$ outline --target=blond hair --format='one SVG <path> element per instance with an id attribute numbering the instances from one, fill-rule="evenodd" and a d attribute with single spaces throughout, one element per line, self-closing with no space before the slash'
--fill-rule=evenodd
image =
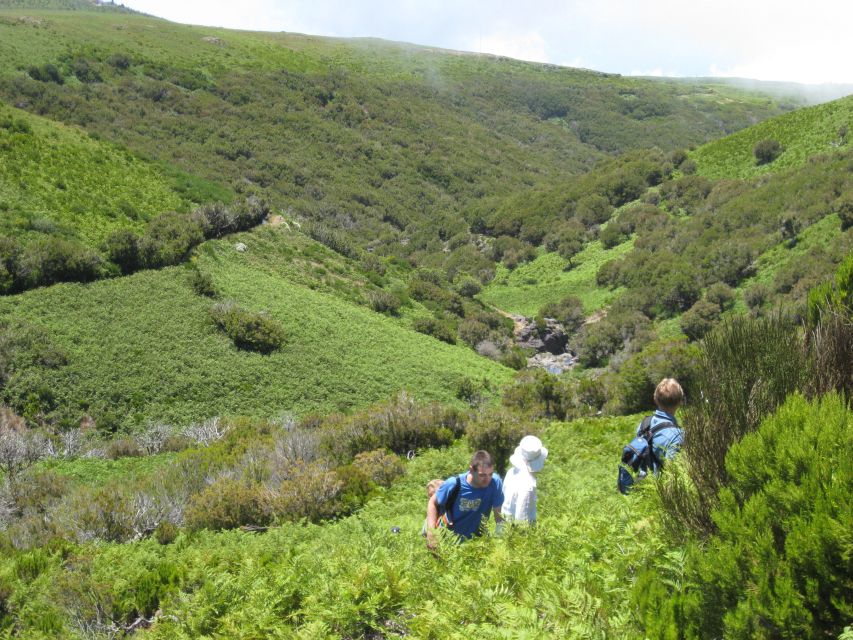
<path id="1" fill-rule="evenodd" d="M 673 378 L 664 378 L 657 386 L 654 392 L 654 403 L 661 409 L 671 413 L 675 411 L 682 403 L 684 399 L 684 393 L 682 388 L 678 381 Z"/>
<path id="2" fill-rule="evenodd" d="M 427 483 L 426 487 L 428 495 L 431 497 L 443 483 L 445 481 L 442 479 L 433 479 Z"/>

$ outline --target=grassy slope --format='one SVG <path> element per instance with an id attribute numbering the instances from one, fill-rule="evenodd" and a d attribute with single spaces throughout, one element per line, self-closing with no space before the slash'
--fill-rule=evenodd
<path id="1" fill-rule="evenodd" d="M 33 227 L 59 230 L 62 235 L 77 237 L 96 247 L 111 231 L 120 228 L 142 229 L 144 221 L 160 212 L 183 208 L 186 204 L 157 166 L 143 161 L 111 144 L 93 139 L 79 129 L 61 125 L 0 104 L 0 120 L 26 123 L 32 131 L 22 132 L 0 126 L 0 211 L 6 212 L 0 219 L 0 233 L 7 235 L 24 234 Z"/>
<path id="2" fill-rule="evenodd" d="M 233 240 L 208 244 L 196 262 L 211 275 L 221 295 L 253 310 L 266 310 L 287 328 L 287 345 L 280 351 L 267 356 L 241 351 L 215 329 L 207 313 L 212 301 L 193 294 L 183 268 L 141 272 L 133 276 L 89 285 L 60 285 L 0 300 L 0 315 L 21 318 L 47 329 L 56 345 L 68 354 L 69 364 L 58 369 L 20 371 L 9 384 L 51 389 L 52 402 L 73 417 L 89 412 L 101 415 L 111 411 L 125 427 L 151 418 L 183 423 L 218 414 L 279 415 L 284 412 L 330 411 L 366 405 L 406 388 L 425 399 L 453 400 L 453 387 L 462 376 L 501 384 L 512 372 L 461 347 L 454 347 L 404 328 L 400 322 L 346 302 L 338 296 L 309 289 L 252 264 L 252 259 L 233 250 Z M 252 236 L 241 236 L 252 247 Z"/>
<path id="3" fill-rule="evenodd" d="M 812 156 L 837 150 L 842 141 L 839 135 L 840 127 L 853 128 L 853 95 L 829 103 L 802 109 L 766 121 L 705 145 L 690 154 L 697 164 L 699 174 L 712 179 L 729 178 L 745 178 L 801 166 Z M 785 150 L 773 163 L 757 166 L 752 150 L 758 142 L 768 138 L 776 139 Z M 847 139 L 853 134 L 847 133 Z"/>
<path id="4" fill-rule="evenodd" d="M 84 617 L 94 615 L 94 603 L 108 596 L 111 610 L 126 611 L 147 592 L 143 586 L 158 570 L 176 571 L 178 582 L 159 604 L 162 614 L 151 630 L 139 633 L 145 638 L 258 637 L 349 638 L 383 634 L 406 634 L 420 638 L 500 638 L 631 637 L 639 633 L 630 614 L 626 577 L 644 553 L 648 538 L 640 533 L 649 522 L 636 519 L 634 497 L 626 499 L 615 492 L 613 455 L 635 423 L 633 418 L 553 424 L 542 437 L 552 453 L 539 479 L 539 527 L 528 531 L 511 531 L 502 539 L 486 539 L 440 548 L 440 561 L 428 555 L 418 532 L 423 521 L 425 481 L 435 476 L 443 477 L 464 468 L 468 452 L 459 445 L 444 452 L 430 451 L 408 463 L 408 476 L 353 517 L 325 525 L 285 525 L 261 536 L 239 533 L 203 533 L 164 547 L 153 542 L 81 548 L 62 561 L 56 556 L 36 579 L 28 583 L 16 577 L 8 560 L 0 568 L 15 590 L 8 604 L 16 620 L 36 628 L 37 620 L 69 622 L 64 607 L 74 600 L 85 603 L 76 610 Z M 398 535 L 391 532 L 392 525 L 402 528 Z M 60 627 L 50 635 L 69 633 Z"/>
<path id="5" fill-rule="evenodd" d="M 251 183 L 280 207 L 347 227 L 366 242 L 408 226 L 453 224 L 471 203 L 485 195 L 500 196 L 538 184 L 558 184 L 565 176 L 585 170 L 601 153 L 652 145 L 668 148 L 701 142 L 781 111 L 779 103 L 721 85 L 657 82 L 374 41 L 343 41 L 288 34 L 253 33 L 184 26 L 131 14 L 8 10 L 0 14 L 0 96 L 55 118 L 76 123 L 143 154 L 175 164 L 185 171 L 241 188 Z M 64 86 L 29 79 L 24 68 L 52 62 L 67 74 Z M 104 81 L 82 85 L 69 72 L 79 58 L 101 73 Z M 123 71 L 108 63 L 113 53 L 128 55 L 132 65 Z"/>
<path id="6" fill-rule="evenodd" d="M 584 304 L 584 312 L 590 313 L 607 306 L 619 292 L 597 286 L 595 280 L 596 271 L 604 262 L 625 255 L 634 245 L 631 240 L 609 250 L 603 249 L 600 242 L 596 241 L 589 244 L 572 260 L 576 267 L 565 271 L 566 261 L 555 253 L 545 253 L 530 263 L 521 265 L 511 272 L 501 265 L 494 280 L 484 290 L 478 298 L 507 312 L 531 316 L 535 315 L 544 304 L 557 301 L 568 295 L 578 296 Z"/>

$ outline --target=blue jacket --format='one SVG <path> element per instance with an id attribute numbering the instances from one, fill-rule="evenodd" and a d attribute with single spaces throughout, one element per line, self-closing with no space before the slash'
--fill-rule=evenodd
<path id="1" fill-rule="evenodd" d="M 649 428 L 654 429 L 660 422 L 670 422 L 674 426 L 662 429 L 654 435 L 652 443 L 656 458 L 662 461 L 674 457 L 681 447 L 683 442 L 683 432 L 679 425 L 674 415 L 668 413 L 658 409 L 652 416 Z M 637 429 L 637 436 L 639 436 L 642 423 L 642 420 Z M 653 470 L 657 471 L 657 464 Z"/>

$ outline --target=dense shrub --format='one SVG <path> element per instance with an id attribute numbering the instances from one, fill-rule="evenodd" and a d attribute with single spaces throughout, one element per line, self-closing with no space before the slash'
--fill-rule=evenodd
<path id="1" fill-rule="evenodd" d="M 687 311 L 680 317 L 680 323 L 681 329 L 685 335 L 692 340 L 698 340 L 708 333 L 720 317 L 720 308 L 718 305 L 706 300 L 699 300 Z"/>
<path id="2" fill-rule="evenodd" d="M 207 272 L 203 272 L 197 268 L 191 268 L 189 274 L 190 284 L 196 294 L 202 296 L 212 298 L 217 298 L 218 294 L 211 275 Z"/>
<path id="3" fill-rule="evenodd" d="M 231 529 L 244 525 L 262 526 L 268 524 L 272 517 L 270 506 L 261 486 L 227 478 L 220 478 L 190 499 L 185 512 L 185 524 L 190 530 L 209 529 L 213 530 L 224 529 Z"/>
<path id="4" fill-rule="evenodd" d="M 762 420 L 779 406 L 789 394 L 801 388 L 807 369 L 801 340 L 795 328 L 779 317 L 763 318 L 740 317 L 722 322 L 704 340 L 696 373 L 696 389 L 702 401 L 690 403 L 683 418 L 685 429 L 685 454 L 696 493 L 691 499 L 677 493 L 665 497 L 667 514 L 685 527 L 699 527 L 698 533 L 705 535 L 715 528 L 709 517 L 719 488 L 727 483 L 728 477 L 724 461 L 730 446 L 748 433 L 755 431 Z M 696 523 L 696 512 L 704 514 L 704 520 Z"/>
<path id="5" fill-rule="evenodd" d="M 368 292 L 368 300 L 370 305 L 373 310 L 379 313 L 386 313 L 392 315 L 397 315 L 402 305 L 400 299 L 394 294 L 381 289 Z"/>
<path id="6" fill-rule="evenodd" d="M 838 199 L 833 206 L 834 211 L 839 216 L 841 223 L 841 230 L 845 231 L 851 227 L 853 227 L 853 194 L 848 193 Z"/>
<path id="7" fill-rule="evenodd" d="M 678 581 L 663 581 L 658 567 L 651 568 L 639 577 L 634 592 L 646 624 L 646 634 L 653 638 L 697 638 L 720 637 L 736 639 L 837 637 L 850 619 L 850 589 L 853 573 L 849 560 L 853 547 L 849 533 L 853 528 L 853 468 L 849 463 L 849 452 L 853 442 L 853 417 L 839 397 L 832 395 L 811 403 L 795 395 L 774 414 L 763 421 L 758 431 L 748 435 L 730 448 L 724 460 L 729 482 L 720 492 L 719 503 L 712 516 L 718 531 L 702 546 L 689 544 L 687 560 Z"/>
<path id="8" fill-rule="evenodd" d="M 734 292 L 729 286 L 722 282 L 711 285 L 705 293 L 704 299 L 713 304 L 717 305 L 721 312 L 730 309 L 734 301 Z"/>
<path id="9" fill-rule="evenodd" d="M 538 433 L 535 425 L 506 410 L 493 410 L 480 414 L 466 426 L 466 436 L 471 450 L 486 450 L 491 454 L 495 462 L 495 471 L 501 475 L 505 473 L 509 458 L 522 438 L 526 435 Z"/>
<path id="10" fill-rule="evenodd" d="M 139 237 L 132 231 L 125 229 L 121 229 L 113 232 L 105 239 L 104 250 L 109 260 L 119 266 L 120 269 L 123 274 L 129 274 L 139 269 L 141 265 L 139 250 Z"/>
<path id="11" fill-rule="evenodd" d="M 54 65 L 50 63 L 46 63 L 39 66 L 30 66 L 27 70 L 28 75 L 35 80 L 46 83 L 50 82 L 58 84 L 64 84 L 64 78 L 60 70 Z"/>
<path id="12" fill-rule="evenodd" d="M 678 379 L 688 397 L 693 395 L 695 389 L 700 353 L 697 347 L 682 340 L 658 340 L 647 345 L 639 352 L 629 357 L 620 367 L 617 375 L 611 379 L 607 393 L 608 399 L 606 410 L 611 413 L 634 413 L 654 409 L 653 397 L 654 387 L 664 378 L 670 377 Z"/>
<path id="13" fill-rule="evenodd" d="M 504 405 L 533 417 L 555 418 L 561 421 L 567 417 L 569 404 L 566 386 L 555 376 L 540 368 L 520 371 L 515 377 L 512 383 L 504 388 L 502 399 Z"/>
<path id="14" fill-rule="evenodd" d="M 356 489 L 352 486 L 358 478 L 342 478 L 341 475 L 347 475 L 345 470 L 340 475 L 335 471 L 329 469 L 327 464 L 320 462 L 309 463 L 297 463 L 287 478 L 277 486 L 269 488 L 270 494 L 268 498 L 269 506 L 276 517 L 286 520 L 296 521 L 304 519 L 317 522 L 336 516 L 343 510 L 342 495 L 349 482 L 351 491 Z"/>
<path id="15" fill-rule="evenodd" d="M 283 327 L 274 319 L 263 313 L 252 312 L 242 308 L 231 302 L 215 304 L 211 309 L 211 315 L 216 325 L 232 339 L 237 347 L 266 354 L 278 349 L 284 344 L 285 336 Z"/>
<path id="16" fill-rule="evenodd" d="M 460 339 L 467 344 L 474 347 L 487 339 L 490 333 L 490 327 L 476 318 L 466 318 L 459 322 L 458 332 Z"/>
<path id="17" fill-rule="evenodd" d="M 339 463 L 348 464 L 358 453 L 387 448 L 397 454 L 403 455 L 413 450 L 448 445 L 464 431 L 465 417 L 456 410 L 436 404 L 420 405 L 410 395 L 404 392 L 391 400 L 350 415 L 332 415 L 313 427 L 320 439 L 319 450 Z"/>
<path id="18" fill-rule="evenodd" d="M 760 141 L 754 146 L 753 153 L 756 159 L 756 164 L 760 165 L 772 163 L 780 154 L 783 150 L 781 145 L 776 139 L 768 138 Z"/>
<path id="19" fill-rule="evenodd" d="M 413 321 L 412 326 L 414 330 L 433 337 L 449 344 L 456 344 L 456 335 L 452 328 L 447 322 L 433 318 L 419 318 Z"/>
<path id="20" fill-rule="evenodd" d="M 143 450 L 132 438 L 118 438 L 111 441 L 106 450 L 106 457 L 113 460 L 124 457 L 140 457 L 146 455 Z"/>
<path id="21" fill-rule="evenodd" d="M 157 216 L 151 220 L 145 232 L 138 242 L 140 261 L 142 265 L 148 268 L 155 268 L 178 264 L 184 260 L 192 249 L 204 240 L 204 231 L 200 220 L 194 217 L 174 212 L 169 212 Z"/>
<path id="22" fill-rule="evenodd" d="M 555 303 L 550 303 L 541 308 L 538 315 L 545 318 L 552 318 L 558 321 L 563 327 L 567 334 L 574 333 L 583 323 L 585 318 L 583 304 L 579 298 L 575 296 L 567 296 Z"/>

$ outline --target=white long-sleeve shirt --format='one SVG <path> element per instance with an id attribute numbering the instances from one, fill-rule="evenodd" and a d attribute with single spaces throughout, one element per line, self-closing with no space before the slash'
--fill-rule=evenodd
<path id="1" fill-rule="evenodd" d="M 536 488 L 537 484 L 535 476 L 527 470 L 514 467 L 507 472 L 504 481 L 504 500 L 502 508 L 502 514 L 506 519 L 510 520 L 536 522 L 536 507 L 537 503 Z"/>

